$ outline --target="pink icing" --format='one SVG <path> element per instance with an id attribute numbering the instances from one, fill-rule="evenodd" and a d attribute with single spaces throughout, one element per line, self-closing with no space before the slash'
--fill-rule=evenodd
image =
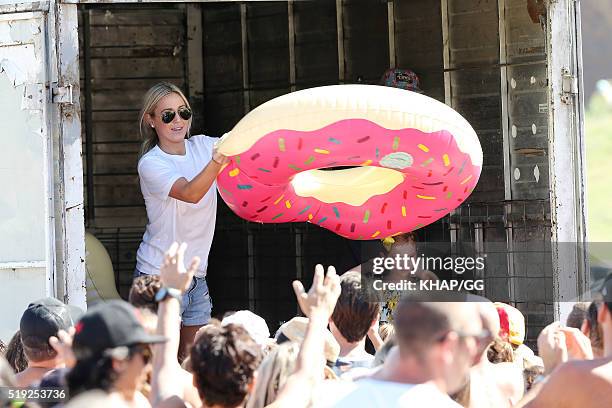
<path id="1" fill-rule="evenodd" d="M 477 183 L 482 167 L 472 164 L 469 155 L 460 151 L 452 134 L 444 130 L 427 134 L 415 129 L 390 130 L 364 119 L 345 119 L 313 131 L 279 130 L 270 132 L 253 145 L 248 151 L 233 157 L 217 178 L 221 196 L 235 213 L 246 220 L 267 223 L 296 222 L 312 222 L 349 239 L 379 239 L 420 228 L 439 219 L 460 205 L 469 195 Z M 399 170 L 404 174 L 404 181 L 388 193 L 371 197 L 360 207 L 341 202 L 328 204 L 311 197 L 298 197 L 289 183 L 293 176 L 302 171 L 329 167 L 366 165 L 384 167 L 381 163 L 388 165 L 390 156 L 401 152 L 410 154 L 413 165 Z"/>

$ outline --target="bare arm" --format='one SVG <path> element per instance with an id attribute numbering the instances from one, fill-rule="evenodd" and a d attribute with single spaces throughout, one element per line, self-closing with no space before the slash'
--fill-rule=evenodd
<path id="1" fill-rule="evenodd" d="M 178 200 L 190 203 L 198 203 L 204 196 L 208 192 L 214 181 L 228 159 L 215 150 L 211 160 L 198 175 L 190 181 L 182 177 L 175 181 L 169 193 L 169 196 Z"/>
<path id="2" fill-rule="evenodd" d="M 161 406 L 165 400 L 172 398 L 182 398 L 184 386 L 179 363 L 177 357 L 179 347 L 180 319 L 180 302 L 171 296 L 159 303 L 157 332 L 169 340 L 154 347 L 153 366 L 151 402 L 153 406 Z M 188 287 L 199 264 L 199 258 L 194 258 L 188 270 L 184 268 L 183 257 L 187 244 L 183 244 L 179 247 L 177 243 L 173 243 L 165 256 L 164 261 L 160 269 L 160 276 L 162 284 L 166 287 L 178 289 L 183 293 Z"/>
<path id="3" fill-rule="evenodd" d="M 371 342 L 376 352 L 381 348 L 384 343 L 379 333 L 379 324 L 380 314 L 378 314 L 375 319 L 373 323 L 367 333 L 367 336 Z"/>
<path id="4" fill-rule="evenodd" d="M 295 281 L 293 286 L 301 309 L 309 318 L 305 336 L 301 345 L 295 372 L 290 376 L 280 392 L 275 402 L 267 406 L 276 408 L 288 406 L 295 408 L 308 406 L 314 385 L 321 379 L 325 364 L 324 357 L 324 337 L 322 333 L 326 328 L 340 293 L 340 286 L 339 279 L 333 267 L 329 267 L 327 275 L 323 280 L 323 268 L 317 264 L 312 286 L 307 294 L 300 282 Z"/>

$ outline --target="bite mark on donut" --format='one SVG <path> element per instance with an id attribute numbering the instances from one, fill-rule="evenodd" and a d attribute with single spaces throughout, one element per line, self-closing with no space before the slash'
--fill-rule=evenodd
<path id="1" fill-rule="evenodd" d="M 403 170 L 412 166 L 414 161 L 413 157 L 411 154 L 404 152 L 396 152 L 385 155 L 380 161 L 380 165 L 384 167 Z"/>

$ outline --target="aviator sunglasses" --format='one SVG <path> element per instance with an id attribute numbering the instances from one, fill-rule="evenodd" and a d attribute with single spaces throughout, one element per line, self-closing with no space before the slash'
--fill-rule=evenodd
<path id="1" fill-rule="evenodd" d="M 178 111 L 179 116 L 184 120 L 189 120 L 192 116 L 192 112 L 189 108 L 185 107 L 180 107 L 177 111 L 171 110 L 166 110 L 161 113 L 160 117 L 163 123 L 168 124 L 173 121 Z"/>

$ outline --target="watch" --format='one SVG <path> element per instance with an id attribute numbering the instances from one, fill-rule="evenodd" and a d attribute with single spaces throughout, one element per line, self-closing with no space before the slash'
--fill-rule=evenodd
<path id="1" fill-rule="evenodd" d="M 177 299 L 181 304 L 182 298 L 182 294 L 180 290 L 174 288 L 166 287 L 161 287 L 155 296 L 155 301 L 159 303 L 160 302 L 167 299 L 169 297 L 170 297 Z"/>

